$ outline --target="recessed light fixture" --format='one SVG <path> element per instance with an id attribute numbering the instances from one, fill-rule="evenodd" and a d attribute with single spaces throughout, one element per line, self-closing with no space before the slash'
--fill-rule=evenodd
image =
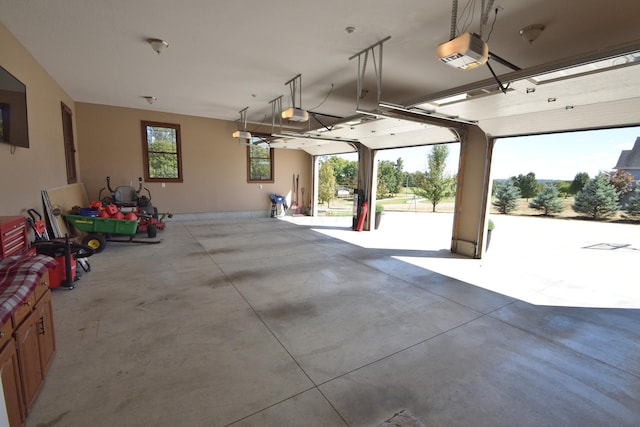
<path id="1" fill-rule="evenodd" d="M 345 31 L 350 34 L 354 32 L 357 29 L 353 26 L 349 26 L 345 28 Z"/>
<path id="2" fill-rule="evenodd" d="M 169 43 L 167 41 L 155 38 L 150 38 L 146 40 L 149 43 L 152 48 L 158 55 L 168 47 L 169 47 Z"/>
<path id="3" fill-rule="evenodd" d="M 532 87 L 528 87 L 527 89 L 526 87 L 526 93 L 528 94 L 533 93 L 537 90 L 536 89 Z"/>
<path id="4" fill-rule="evenodd" d="M 574 108 L 574 106 L 572 105 L 568 105 L 564 108 L 567 110 L 573 110 Z"/>
<path id="5" fill-rule="evenodd" d="M 541 24 L 533 24 L 520 29 L 519 34 L 527 41 L 531 44 L 537 39 L 545 28 L 545 26 Z"/>
<path id="6" fill-rule="evenodd" d="M 155 96 L 144 96 L 141 98 L 144 98 L 149 104 L 153 104 L 157 99 L 157 97 Z"/>
<path id="7" fill-rule="evenodd" d="M 550 103 L 553 102 L 556 102 L 557 99 L 554 97 L 550 97 L 546 100 Z"/>

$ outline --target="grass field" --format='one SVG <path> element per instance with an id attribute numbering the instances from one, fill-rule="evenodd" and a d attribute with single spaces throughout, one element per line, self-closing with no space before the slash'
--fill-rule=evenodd
<path id="1" fill-rule="evenodd" d="M 411 191 L 406 194 L 401 194 L 391 198 L 378 199 L 377 203 L 382 204 L 386 211 L 409 212 L 432 212 L 432 206 L 431 202 L 425 199 L 417 198 Z M 348 216 L 352 215 L 353 205 L 353 198 L 336 198 L 329 203 L 329 207 L 327 210 L 327 204 L 321 204 L 319 208 L 319 214 L 327 216 Z M 576 213 L 572 208 L 574 201 L 573 197 L 562 199 L 564 207 L 563 211 L 549 216 L 550 218 L 583 220 L 588 219 L 586 216 Z M 518 199 L 517 209 L 508 214 L 514 216 L 542 216 L 542 212 L 528 207 L 529 200 L 523 199 Z M 435 213 L 450 213 L 454 212 L 455 201 L 453 197 L 442 200 L 436 207 Z M 633 223 L 634 221 L 627 220 L 622 215 L 623 211 L 620 211 L 614 216 L 600 221 L 605 222 L 620 222 Z M 502 215 L 492 203 L 490 211 L 491 215 Z"/>

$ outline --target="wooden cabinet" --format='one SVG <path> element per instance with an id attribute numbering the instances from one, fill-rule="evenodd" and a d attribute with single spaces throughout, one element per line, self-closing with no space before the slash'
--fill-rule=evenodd
<path id="1" fill-rule="evenodd" d="M 26 417 L 33 406 L 44 384 L 47 373 L 52 363 L 56 351 L 51 301 L 51 292 L 48 287 L 48 273 L 46 273 L 24 303 L 13 312 L 11 320 L 0 327 L 0 371 L 4 388 L 4 394 L 11 427 L 24 425 Z"/>
<path id="2" fill-rule="evenodd" d="M 37 303 L 33 314 L 36 318 L 38 325 L 38 342 L 41 367 L 44 377 L 52 364 L 56 349 L 55 342 L 55 334 L 53 325 L 53 321 L 51 301 L 51 295 L 50 291 L 46 291 L 43 297 Z"/>
<path id="3" fill-rule="evenodd" d="M 0 216 L 0 259 L 10 256 L 23 254 L 27 252 L 28 248 L 27 226 L 25 217 L 21 216 Z"/>
<path id="4" fill-rule="evenodd" d="M 10 336 L 9 340 L 0 352 L 0 374 L 9 423 L 10 427 L 20 426 L 24 426 L 26 416 L 24 407 L 18 358 L 16 348 L 15 342 Z"/>
<path id="5" fill-rule="evenodd" d="M 16 330 L 14 335 L 17 345 L 21 376 L 24 400 L 28 414 L 31 409 L 44 383 L 44 375 L 40 359 L 39 340 L 39 328 L 37 316 L 32 312 Z"/>

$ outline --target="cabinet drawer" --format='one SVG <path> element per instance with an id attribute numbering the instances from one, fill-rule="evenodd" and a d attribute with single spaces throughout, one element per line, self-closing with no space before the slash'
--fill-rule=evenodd
<path id="1" fill-rule="evenodd" d="M 3 216 L 0 219 L 0 258 L 24 253 L 28 248 L 27 226 L 25 218 L 21 216 L 15 216 L 11 217 Z"/>
<path id="2" fill-rule="evenodd" d="M 35 301 L 39 301 L 49 288 L 49 274 L 50 273 L 46 272 L 41 279 L 34 291 L 35 295 Z"/>
<path id="3" fill-rule="evenodd" d="M 31 293 L 26 301 L 21 306 L 16 309 L 12 315 L 13 327 L 15 328 L 20 325 L 25 318 L 30 314 L 36 302 L 35 293 Z"/>
<path id="4" fill-rule="evenodd" d="M 8 320 L 5 324 L 0 327 L 0 349 L 11 339 L 13 328 L 11 320 Z"/>

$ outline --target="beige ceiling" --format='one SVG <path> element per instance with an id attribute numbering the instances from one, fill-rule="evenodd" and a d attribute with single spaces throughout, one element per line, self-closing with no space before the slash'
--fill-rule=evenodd
<path id="1" fill-rule="evenodd" d="M 262 124 L 271 129 L 271 100 L 283 94 L 283 107 L 290 106 L 289 90 L 285 83 L 297 74 L 302 74 L 302 106 L 319 114 L 301 129 L 285 125 L 278 133 L 310 132 L 311 139 L 281 138 L 274 146 L 300 148 L 314 154 L 350 151 L 353 147 L 339 140 L 356 140 L 375 149 L 452 141 L 457 137 L 446 129 L 420 120 L 429 115 L 452 117 L 476 122 L 489 134 L 498 136 L 640 124 L 640 73 L 636 66 L 543 84 L 533 84 L 530 75 L 604 54 L 621 45 L 630 51 L 640 49 L 640 3 L 636 0 L 499 0 L 494 2 L 482 34 L 491 52 L 524 69 L 518 73 L 492 60 L 493 67 L 500 79 L 510 84 L 508 93 L 495 92 L 497 85 L 486 66 L 463 72 L 440 63 L 435 55 L 436 46 L 450 38 L 451 0 L 320 0 L 236 0 L 232 2 L 205 0 L 135 0 L 41 0 L 19 1 L 0 0 L 0 20 L 75 101 L 169 112 L 237 121 L 241 108 L 248 107 L 249 131 Z M 373 61 L 370 57 L 363 83 L 367 109 L 381 111 L 379 116 L 363 116 L 356 111 L 357 60 L 348 58 L 390 36 L 383 44 L 383 59 L 376 57 L 382 71 L 381 100 L 396 107 L 394 111 L 377 106 Z M 481 1 L 459 0 L 457 32 L 480 32 Z M 480 88 L 496 93 L 439 107 L 431 102 L 448 94 L 471 93 Z M 533 23 L 547 26 L 540 38 L 530 45 L 519 34 L 519 29 Z M 158 37 L 171 43 L 168 49 L 157 56 L 145 40 Z M 141 97 L 148 95 L 158 97 L 152 106 Z M 365 117 L 363 124 L 353 119 Z"/>

